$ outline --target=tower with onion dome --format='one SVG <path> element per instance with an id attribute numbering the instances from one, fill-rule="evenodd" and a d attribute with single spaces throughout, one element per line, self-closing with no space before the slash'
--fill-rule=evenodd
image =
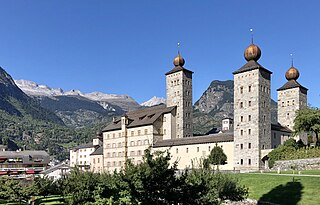
<path id="1" fill-rule="evenodd" d="M 295 116 L 297 111 L 307 107 L 307 93 L 308 89 L 299 84 L 297 80 L 300 74 L 297 68 L 293 67 L 293 60 L 292 64 L 285 74 L 287 81 L 283 86 L 277 89 L 278 95 L 278 122 L 283 126 L 285 126 L 292 130 L 293 130 Z M 300 137 L 296 136 L 298 138 L 302 138 L 302 134 Z"/>
<path id="2" fill-rule="evenodd" d="M 262 169 L 266 166 L 262 160 L 262 154 L 263 150 L 271 148 L 271 121 L 270 104 L 271 100 L 270 93 L 270 81 L 272 72 L 260 65 L 258 61 L 261 56 L 261 52 L 260 48 L 252 42 L 252 44 L 247 47 L 244 53 L 244 58 L 246 59 L 247 63 L 233 73 L 234 75 L 234 167 L 238 170 L 257 170 Z"/>
<path id="3" fill-rule="evenodd" d="M 184 59 L 178 51 L 178 56 L 174 59 L 173 63 L 175 67 L 164 75 L 166 75 L 166 93 L 167 103 L 166 101 L 168 107 L 172 106 L 176 106 L 176 123 L 175 121 L 176 132 L 172 134 L 172 138 L 177 138 L 190 137 L 193 135 L 192 116 L 192 76 L 193 72 L 183 67 L 185 63 Z"/>

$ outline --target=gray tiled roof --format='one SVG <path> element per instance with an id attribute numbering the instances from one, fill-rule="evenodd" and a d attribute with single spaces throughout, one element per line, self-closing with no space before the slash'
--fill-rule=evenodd
<path id="1" fill-rule="evenodd" d="M 277 91 L 284 90 L 292 88 L 296 88 L 297 87 L 301 88 L 302 92 L 307 93 L 307 91 L 308 89 L 299 84 L 296 80 L 291 80 L 287 82 L 283 85 L 283 86 L 278 89 L 277 90 Z"/>
<path id="2" fill-rule="evenodd" d="M 208 135 L 196 137 L 188 137 L 176 139 L 164 140 L 160 140 L 155 143 L 153 147 L 157 148 L 158 147 L 164 147 L 179 146 L 183 145 L 200 144 L 212 143 L 225 142 L 232 142 L 234 141 L 234 137 L 232 132 L 227 132 L 229 133 L 223 133 Z"/>
<path id="3" fill-rule="evenodd" d="M 90 143 L 78 145 L 77 147 L 73 148 L 73 150 L 83 149 L 88 148 L 93 148 L 94 147 L 93 142 L 90 142 Z"/>
<path id="4" fill-rule="evenodd" d="M 246 64 L 236 71 L 233 72 L 233 74 L 236 74 L 244 72 L 253 70 L 258 69 L 264 70 L 265 71 L 270 74 L 272 74 L 272 72 L 262 66 L 257 62 L 253 60 L 251 60 L 246 63 Z"/>
<path id="5" fill-rule="evenodd" d="M 282 125 L 278 123 L 279 124 L 271 124 L 271 130 L 284 132 L 291 133 L 292 133 L 292 130 L 287 127 L 283 126 Z"/>
<path id="6" fill-rule="evenodd" d="M 103 146 L 98 147 L 93 153 L 89 154 L 91 155 L 103 155 Z"/>
<path id="7" fill-rule="evenodd" d="M 48 174 L 54 172 L 55 170 L 62 169 L 70 169 L 70 165 L 63 162 L 61 163 L 51 167 L 50 168 L 45 170 L 40 173 L 44 174 Z"/>
<path id="8" fill-rule="evenodd" d="M 177 66 L 175 67 L 164 75 L 168 75 L 179 71 L 184 71 L 188 72 L 193 73 L 193 72 L 181 66 Z"/>
<path id="9" fill-rule="evenodd" d="M 150 125 L 154 123 L 162 114 L 168 113 L 173 111 L 177 107 L 166 107 L 166 105 L 160 105 L 152 107 L 138 110 L 127 112 L 126 114 L 127 118 L 128 116 L 129 123 L 126 128 L 130 128 L 139 126 Z M 113 121 L 107 127 L 102 130 L 103 132 L 108 131 L 121 129 L 121 123 L 120 119 Z"/>
<path id="10" fill-rule="evenodd" d="M 0 151 L 0 157 L 10 159 L 12 159 L 19 158 L 23 160 L 17 163 L 18 164 L 48 164 L 50 159 L 50 157 L 48 153 L 44 151 L 32 150 L 28 150 L 24 151 Z M 7 163 L 9 163 L 8 161 Z"/>

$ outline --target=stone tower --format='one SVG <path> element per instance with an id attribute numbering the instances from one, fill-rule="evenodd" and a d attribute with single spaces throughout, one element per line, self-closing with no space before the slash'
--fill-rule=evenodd
<path id="1" fill-rule="evenodd" d="M 247 63 L 235 72 L 233 72 L 234 76 L 234 167 L 238 170 L 256 170 L 263 169 L 265 165 L 262 161 L 262 157 L 261 150 L 271 148 L 271 135 L 270 92 L 270 80 L 272 72 L 271 72 L 262 66 L 257 62 L 261 56 L 261 52 L 260 48 L 252 43 L 245 51 L 244 56 L 247 61 Z"/>
<path id="2" fill-rule="evenodd" d="M 292 66 L 288 70 L 285 75 L 285 76 L 288 81 L 283 86 L 278 89 L 277 88 L 278 96 L 278 121 L 282 126 L 286 126 L 290 129 L 293 130 L 295 115 L 296 117 L 296 111 L 307 107 L 307 93 L 308 89 L 299 84 L 297 81 L 300 75 L 298 69 Z M 297 136 L 298 139 L 304 135 L 300 135 L 302 136 Z"/>
<path id="3" fill-rule="evenodd" d="M 190 137 L 193 135 L 192 118 L 192 76 L 193 72 L 184 68 L 183 66 L 186 61 L 179 55 L 174 59 L 173 63 L 175 67 L 170 71 L 166 73 L 166 90 L 167 106 L 177 106 L 176 121 L 176 136 L 172 136 L 172 138 L 177 138 Z"/>

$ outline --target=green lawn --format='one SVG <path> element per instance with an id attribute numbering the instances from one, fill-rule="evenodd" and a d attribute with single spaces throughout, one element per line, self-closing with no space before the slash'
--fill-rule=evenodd
<path id="1" fill-rule="evenodd" d="M 35 201 L 35 205 L 61 205 L 66 203 L 63 203 L 63 197 L 59 196 L 50 196 L 45 198 L 43 197 L 37 197 Z M 19 202 L 10 202 L 3 200 L 0 199 L 0 204 L 7 205 L 19 205 Z M 24 202 L 20 203 L 23 205 L 26 203 Z"/>
<path id="2" fill-rule="evenodd" d="M 301 172 L 300 170 L 300 174 L 311 175 L 320 175 L 320 170 L 302 170 Z M 279 173 L 284 174 L 292 174 L 293 172 L 293 170 L 289 170 L 287 171 L 282 171 Z M 299 171 L 297 170 L 295 170 L 294 173 L 297 174 L 299 173 Z M 277 173 L 277 171 L 272 171 L 272 173 Z"/>
<path id="3" fill-rule="evenodd" d="M 320 197 L 319 193 L 320 185 L 320 177 L 311 177 L 295 176 L 294 178 L 291 176 L 274 175 L 251 173 L 253 174 L 238 174 L 241 183 L 249 188 L 249 198 L 258 200 L 263 201 L 286 205 L 293 205 L 297 204 L 302 205 L 320 205 Z M 309 171 L 308 174 L 312 174 Z"/>

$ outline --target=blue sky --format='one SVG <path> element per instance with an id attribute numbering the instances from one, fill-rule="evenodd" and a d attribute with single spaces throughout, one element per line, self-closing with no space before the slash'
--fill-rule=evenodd
<path id="1" fill-rule="evenodd" d="M 290 52 L 294 54 L 294 64 L 300 71 L 299 83 L 309 88 L 309 103 L 320 108 L 320 91 L 319 87 L 320 65 L 320 1 L 271 0 L 267 1 L 206 1 L 166 0 L 126 1 L 122 0 L 106 1 L 91 0 L 83 1 L 60 0 L 50 1 L 26 1 L 1 1 L 0 24 L 0 65 L 16 79 L 26 79 L 55 88 L 60 87 L 65 90 L 78 89 L 84 92 L 100 91 L 105 93 L 128 94 L 140 103 L 155 95 L 165 97 L 165 73 L 173 68 L 172 60 L 177 55 L 177 42 L 181 42 L 181 53 L 186 61 L 185 67 L 194 71 L 193 86 L 194 102 L 201 96 L 212 80 L 224 80 L 233 79 L 232 72 L 241 67 L 246 62 L 243 57 L 244 50 L 250 43 L 250 28 L 254 28 L 254 42 L 262 49 L 262 56 L 259 63 L 272 71 L 272 98 L 276 100 L 276 89 L 282 86 L 286 81 L 284 74 L 291 64 Z"/>

